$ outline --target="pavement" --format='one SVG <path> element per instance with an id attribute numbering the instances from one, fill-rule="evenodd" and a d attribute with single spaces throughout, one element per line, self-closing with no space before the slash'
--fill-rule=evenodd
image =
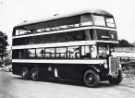
<path id="1" fill-rule="evenodd" d="M 107 82 L 104 82 L 100 84 L 98 88 L 89 88 L 82 85 L 71 84 L 65 83 L 61 83 L 51 82 L 41 81 L 23 80 L 18 76 L 14 75 L 10 72 L 0 71 L 0 98 L 135 98 L 135 78 L 133 77 L 124 77 L 124 79 L 120 85 L 116 85 L 116 86 L 111 85 Z"/>

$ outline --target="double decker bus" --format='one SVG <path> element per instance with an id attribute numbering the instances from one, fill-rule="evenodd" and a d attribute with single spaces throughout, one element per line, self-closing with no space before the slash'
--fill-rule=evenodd
<path id="1" fill-rule="evenodd" d="M 116 26 L 115 21 L 113 15 L 106 11 L 102 10 L 86 10 L 88 11 L 83 11 L 67 15 L 60 16 L 60 15 L 44 20 L 37 21 L 28 23 L 24 23 L 20 25 L 15 26 L 13 30 L 12 46 L 12 62 L 13 74 L 20 75 L 24 79 L 29 79 L 36 80 L 43 79 L 47 80 L 74 81 L 79 81 L 83 82 L 86 86 L 90 87 L 94 87 L 98 85 L 102 81 L 108 81 L 112 84 L 119 84 L 122 80 L 120 60 L 112 55 L 112 50 L 117 46 L 118 42 Z"/>

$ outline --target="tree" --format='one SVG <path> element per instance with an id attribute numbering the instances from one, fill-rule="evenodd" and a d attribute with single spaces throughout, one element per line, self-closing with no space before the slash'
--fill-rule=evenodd
<path id="1" fill-rule="evenodd" d="M 123 39 L 121 40 L 119 40 L 119 45 L 117 46 L 122 47 L 134 47 L 134 45 L 130 44 L 127 40 Z"/>
<path id="2" fill-rule="evenodd" d="M 0 59 L 1 57 L 0 64 L 1 62 L 0 67 L 2 65 L 4 56 L 6 56 L 6 48 L 8 44 L 7 41 L 7 35 L 5 35 L 1 30 L 0 33 Z"/>

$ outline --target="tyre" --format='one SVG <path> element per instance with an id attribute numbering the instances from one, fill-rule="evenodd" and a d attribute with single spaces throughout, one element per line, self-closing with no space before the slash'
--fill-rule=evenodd
<path id="1" fill-rule="evenodd" d="M 117 85 L 121 83 L 119 82 L 121 82 L 123 78 L 122 77 L 122 72 L 120 70 L 117 77 L 110 76 L 109 79 L 110 84 Z"/>
<path id="2" fill-rule="evenodd" d="M 23 67 L 22 70 L 21 75 L 23 80 L 24 79 L 28 79 L 29 77 L 29 71 L 27 67 Z"/>
<path id="3" fill-rule="evenodd" d="M 85 70 L 83 77 L 83 81 L 86 86 L 90 87 L 94 87 L 98 86 L 98 85 L 100 81 L 100 77 L 98 73 L 95 71 L 90 69 L 86 71 Z"/>
<path id="4" fill-rule="evenodd" d="M 31 73 L 31 79 L 35 81 L 38 81 L 39 79 L 39 69 L 37 68 L 32 68 Z"/>

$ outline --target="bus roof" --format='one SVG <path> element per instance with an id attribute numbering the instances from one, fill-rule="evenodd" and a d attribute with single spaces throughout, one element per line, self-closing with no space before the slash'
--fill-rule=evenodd
<path id="1" fill-rule="evenodd" d="M 65 15 L 60 15 L 58 14 L 57 16 L 57 14 L 49 18 L 37 20 L 35 21 L 31 21 L 27 22 L 27 21 L 16 26 L 16 28 L 20 27 L 34 24 L 42 22 L 50 21 L 51 20 L 55 20 L 63 18 L 65 18 L 69 17 L 82 15 L 88 13 L 93 14 L 97 14 L 102 15 L 109 16 L 113 17 L 114 16 L 110 13 L 104 10 L 85 10 L 77 12 L 76 12 Z"/>

